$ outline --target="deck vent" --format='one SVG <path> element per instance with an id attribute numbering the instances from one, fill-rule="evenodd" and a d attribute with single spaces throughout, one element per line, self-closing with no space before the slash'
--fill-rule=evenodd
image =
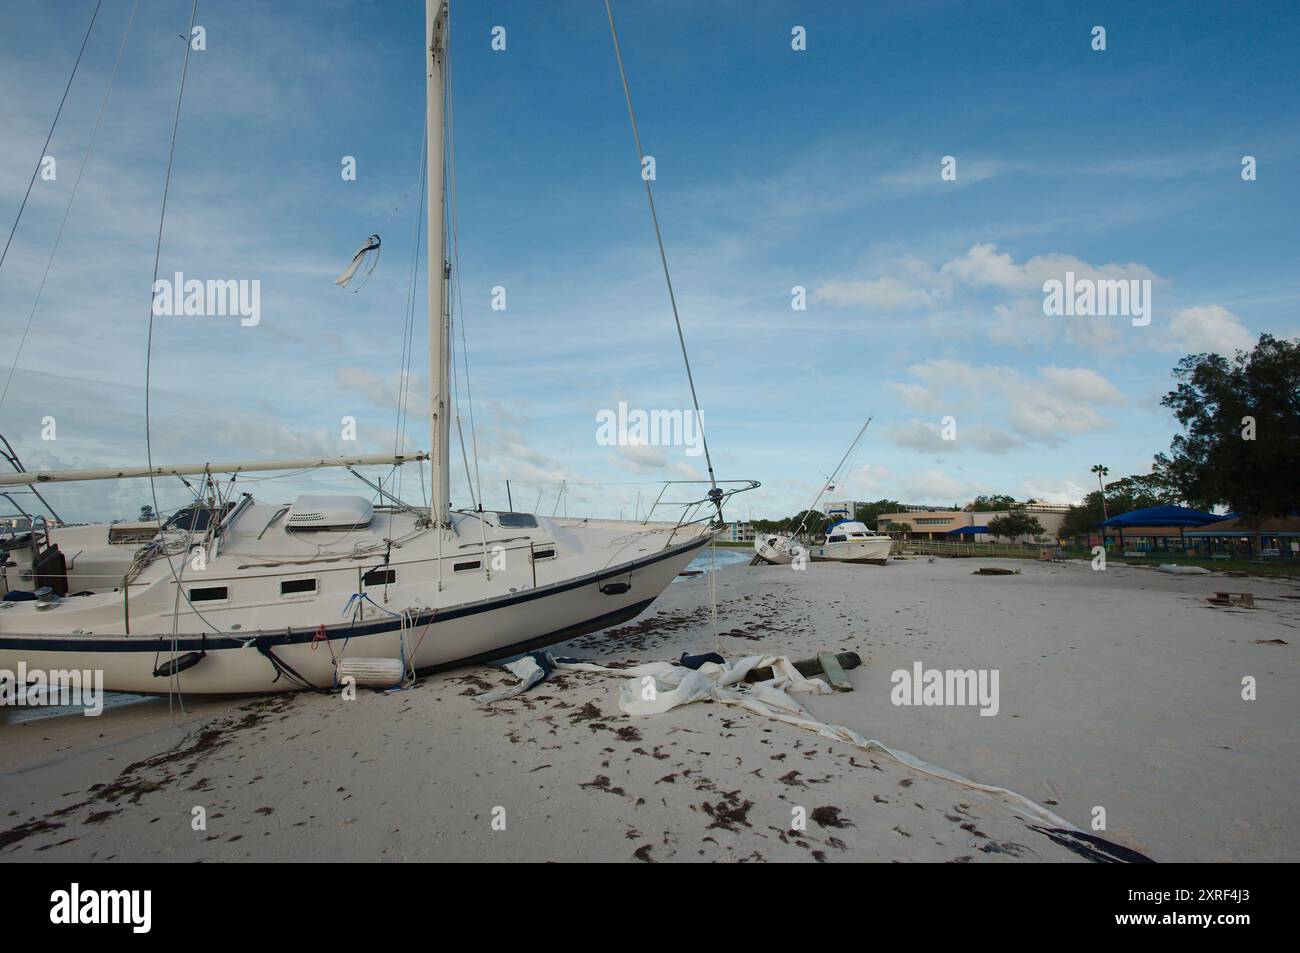
<path id="1" fill-rule="evenodd" d="M 300 530 L 347 530 L 364 528 L 369 525 L 373 516 L 373 504 L 366 498 L 350 495 L 301 495 L 293 503 L 285 520 L 285 529 Z"/>

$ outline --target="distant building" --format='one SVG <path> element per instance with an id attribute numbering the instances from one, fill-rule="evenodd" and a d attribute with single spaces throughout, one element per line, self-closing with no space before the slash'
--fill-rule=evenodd
<path id="1" fill-rule="evenodd" d="M 987 524 L 996 517 L 1008 515 L 1009 510 L 975 512 L 936 507 L 911 507 L 904 511 L 879 515 L 876 530 L 885 533 L 889 524 L 906 524 L 911 528 L 902 535 L 907 539 L 964 541 L 968 542 L 1011 541 L 993 536 L 987 532 Z M 1044 529 L 1044 534 L 1054 542 L 1059 541 L 1059 531 L 1069 509 L 1068 505 L 1031 503 L 1023 504 L 1026 512 L 1037 517 Z"/>
<path id="2" fill-rule="evenodd" d="M 831 520 L 854 519 L 857 507 L 867 505 L 858 501 L 843 501 L 841 502 L 825 502 L 822 506 L 824 515 Z"/>
<path id="3" fill-rule="evenodd" d="M 745 521 L 733 521 L 728 524 L 728 532 L 726 538 L 732 542 L 752 542 L 755 538 L 755 531 L 752 523 Z"/>

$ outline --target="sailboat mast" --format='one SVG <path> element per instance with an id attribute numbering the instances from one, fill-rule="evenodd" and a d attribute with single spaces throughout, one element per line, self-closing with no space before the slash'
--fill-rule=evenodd
<path id="1" fill-rule="evenodd" d="M 436 525 L 447 526 L 450 522 L 449 407 L 448 355 L 449 345 L 447 297 L 448 271 L 445 226 L 444 115 L 446 48 L 449 27 L 447 0 L 426 0 L 426 125 L 427 139 L 429 367 L 432 487 L 431 518 Z"/>

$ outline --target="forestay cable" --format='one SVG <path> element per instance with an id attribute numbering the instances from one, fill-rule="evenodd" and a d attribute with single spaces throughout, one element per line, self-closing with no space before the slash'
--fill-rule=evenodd
<path id="1" fill-rule="evenodd" d="M 184 36 L 185 48 L 179 85 L 177 103 L 173 120 L 155 249 L 148 315 L 148 328 L 146 348 L 145 385 L 145 428 L 147 464 L 150 470 L 149 481 L 154 511 L 161 537 L 163 523 L 158 501 L 152 458 L 150 409 L 150 392 L 154 319 L 154 290 L 157 280 L 177 135 L 188 69 L 194 25 L 197 14 L 197 0 L 193 0 L 189 26 Z M 180 577 L 170 554 L 163 552 L 179 593 L 183 592 Z M 220 631 L 190 604 L 188 593 L 183 595 L 191 611 L 215 631 Z M 179 610 L 178 602 L 173 615 L 173 639 Z M 177 683 L 175 687 L 179 693 L 179 673 L 174 673 Z M 169 710 L 171 703 L 171 694 L 169 690 Z M 173 657 L 176 645 L 173 641 Z"/>
<path id="2" fill-rule="evenodd" d="M 709 497 L 716 507 L 720 520 L 722 513 L 722 493 L 717 485 L 701 414 L 679 314 L 649 179 L 642 171 L 642 176 L 678 336 L 700 434 L 711 487 Z M 639 167 L 644 170 L 644 154 L 640 139 L 628 81 L 622 58 L 610 0 L 604 0 L 618 66 L 626 101 Z"/>

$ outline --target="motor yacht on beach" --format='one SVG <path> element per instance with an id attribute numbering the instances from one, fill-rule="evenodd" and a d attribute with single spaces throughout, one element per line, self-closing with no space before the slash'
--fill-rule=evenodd
<path id="1" fill-rule="evenodd" d="M 874 532 L 858 521 L 841 520 L 826 528 L 824 542 L 809 547 L 809 558 L 818 561 L 863 562 L 883 565 L 888 561 L 893 539 L 887 535 Z"/>

